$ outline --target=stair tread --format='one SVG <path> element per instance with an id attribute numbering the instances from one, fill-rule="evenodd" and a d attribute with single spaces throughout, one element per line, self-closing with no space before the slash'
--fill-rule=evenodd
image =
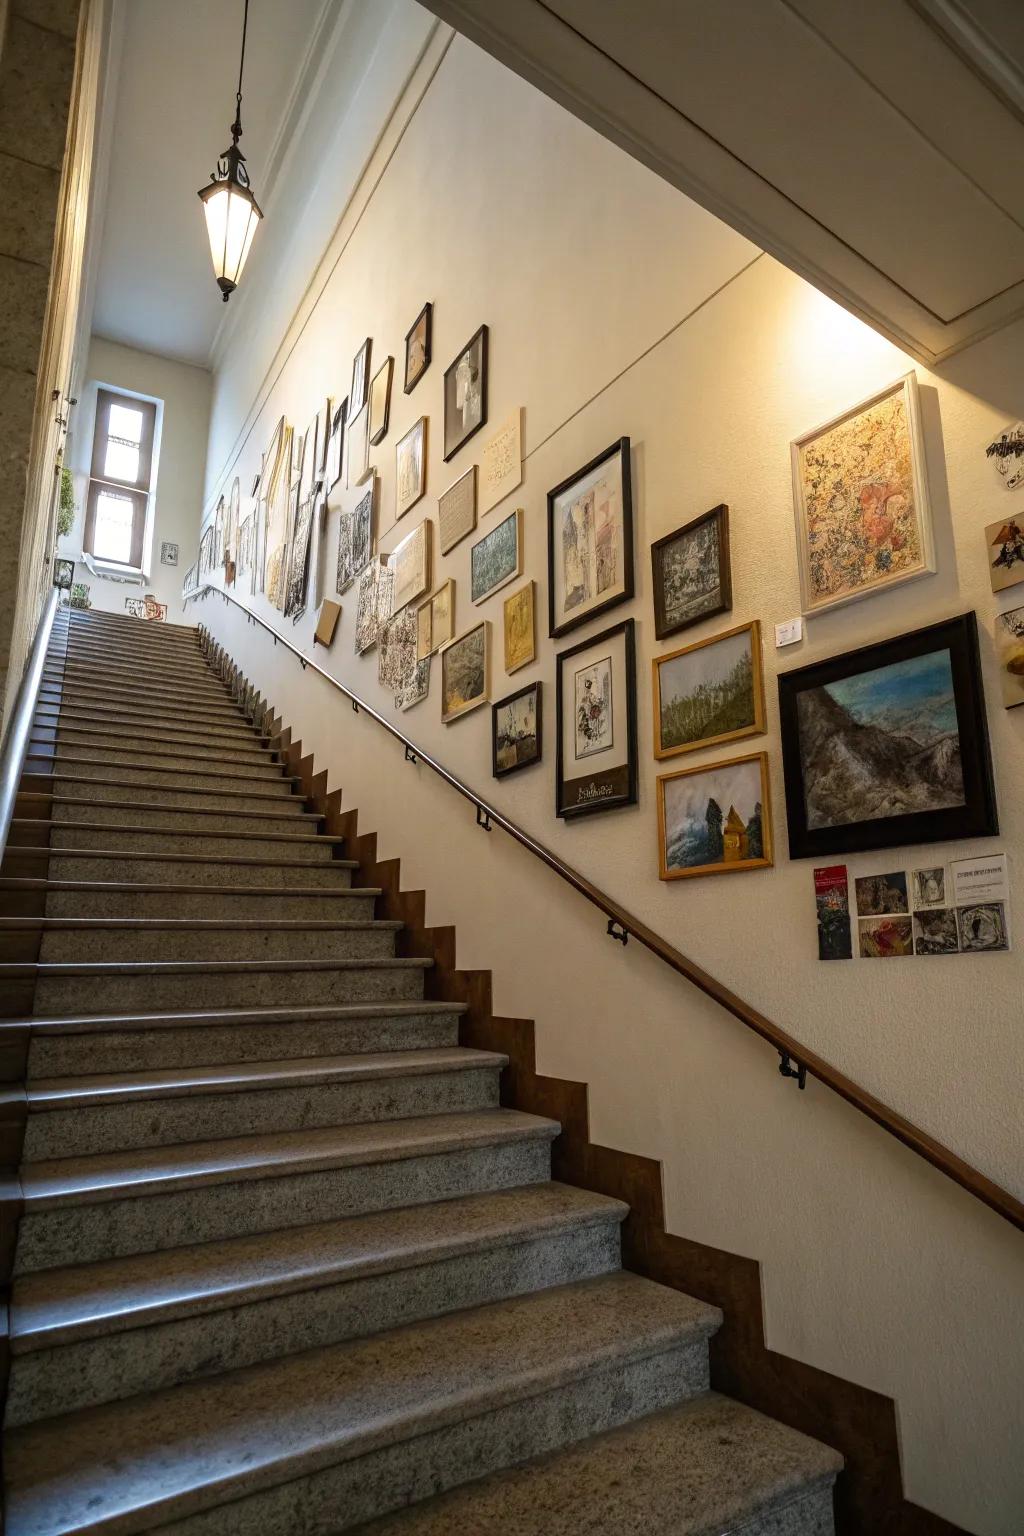
<path id="1" fill-rule="evenodd" d="M 27 916 L 23 917 L 0 917 L 0 932 L 59 931 L 105 932 L 127 930 L 144 932 L 165 931 L 172 933 L 218 930 L 249 932 L 274 932 L 281 931 L 302 933 L 312 931 L 336 932 L 399 931 L 405 926 L 400 919 L 308 919 L 223 918 L 127 917 L 65 917 Z"/>
<path id="2" fill-rule="evenodd" d="M 843 1458 L 829 1448 L 733 1400 L 711 1393 L 702 1397 L 499 1472 L 358 1528 L 358 1536 L 449 1536 L 456 1530 L 478 1536 L 641 1536 L 716 1536 L 736 1529 L 765 1507 L 782 1507 L 841 1471 Z"/>
<path id="3" fill-rule="evenodd" d="M 407 1268 L 588 1223 L 622 1221 L 629 1207 L 611 1198 L 552 1182 L 501 1190 L 292 1228 L 29 1274 L 15 1279 L 12 1306 L 12 1341 L 15 1352 L 26 1352 L 131 1328 L 335 1282 Z"/>
<path id="4" fill-rule="evenodd" d="M 338 898 L 377 896 L 382 894 L 382 887 L 257 887 L 240 887 L 236 885 L 211 885 L 199 887 L 173 882 L 84 881 L 52 880 L 36 877 L 1 877 L 0 890 L 24 891 L 31 890 L 54 891 L 94 891 L 102 893 L 124 892 L 129 893 L 184 893 L 210 895 L 237 895 L 281 898 L 282 894 L 288 897 L 299 896 Z M 345 865 L 347 861 L 336 861 Z"/>
<path id="5" fill-rule="evenodd" d="M 85 786 L 123 789 L 130 792 L 141 787 L 136 781 L 109 779 L 92 776 L 67 775 L 59 770 L 54 773 L 27 775 L 34 781 L 45 779 L 50 781 L 52 788 L 31 788 L 25 792 L 31 794 L 52 795 L 56 798 L 83 799 L 79 794 L 62 795 L 63 786 Z M 300 806 L 303 802 L 302 797 L 291 793 L 282 796 L 277 790 L 263 790 L 256 788 L 244 790 L 208 788 L 201 790 L 176 789 L 172 792 L 181 794 L 216 795 L 228 800 L 243 797 L 265 800 L 271 805 L 285 803 Z M 114 801 L 99 800 L 89 796 L 88 803 L 108 805 L 121 803 Z M 172 790 L 172 786 L 152 785 L 154 789 Z M 149 807 L 159 802 L 138 802 Z M 177 809 L 188 807 L 167 807 Z"/>
<path id="6" fill-rule="evenodd" d="M 7 849 L 8 855 L 45 857 L 49 858 L 56 855 L 62 858 L 105 859 L 116 861 L 133 860 L 161 863 L 198 863 L 223 867 L 237 864 L 259 866 L 328 869 L 358 869 L 358 861 L 337 857 L 326 864 L 320 861 L 233 855 L 229 858 L 222 856 L 171 851 L 114 849 L 19 845 L 9 843 Z"/>
<path id="7" fill-rule="evenodd" d="M 162 834 L 203 838 L 229 838 L 240 841 L 270 841 L 297 844 L 329 843 L 340 846 L 346 840 L 342 837 L 323 833 L 293 833 L 269 831 L 247 832 L 231 830 L 196 831 L 183 831 L 180 827 L 153 825 L 117 825 L 80 821 L 70 822 L 56 822 L 52 824 L 52 836 L 57 837 L 63 831 L 72 828 L 76 831 L 94 831 L 106 833 L 156 835 Z M 11 827 L 21 829 L 40 826 L 38 819 L 14 817 Z M 54 843 L 52 847 L 57 850 L 61 845 Z"/>
<path id="8" fill-rule="evenodd" d="M 299 825 L 323 820 L 321 813 L 298 810 L 278 814 L 271 810 L 241 810 L 224 807 L 179 806 L 153 801 L 110 800 L 32 791 L 20 791 L 17 798 L 19 803 L 32 805 L 45 802 L 53 806 L 77 806 L 106 810 L 130 810 L 152 815 L 166 814 L 236 818 L 240 821 L 287 821 Z M 56 822 L 59 827 L 96 825 L 77 820 Z M 104 827 L 118 826 L 118 830 L 126 830 L 121 825 L 103 822 Z"/>
<path id="9" fill-rule="evenodd" d="M 429 969 L 435 962 L 426 957 L 367 956 L 354 958 L 275 960 L 264 959 L 244 960 L 149 961 L 93 961 L 0 962 L 0 981 L 33 977 L 42 980 L 50 977 L 120 975 L 218 974 L 233 975 L 252 972 L 311 971 L 365 969 Z"/>
<path id="10" fill-rule="evenodd" d="M 128 763 L 111 764 L 109 759 L 101 756 L 80 755 L 81 748 L 73 751 L 55 750 L 54 759 L 58 775 L 64 767 L 79 765 L 107 767 L 116 766 L 122 769 L 145 770 L 167 774 L 180 774 L 192 777 L 228 778 L 240 782 L 252 782 L 256 784 L 269 780 L 273 782 L 298 783 L 298 776 L 286 774 L 281 764 L 268 763 L 265 770 L 266 778 L 262 780 L 256 775 L 245 775 L 230 771 L 230 766 L 225 769 L 211 768 L 206 757 L 194 761 L 189 768 L 163 766 L 159 768 Z M 51 754 L 42 754 L 30 745 L 26 759 L 41 759 L 44 755 L 47 761 L 51 761 Z"/>
<path id="11" fill-rule="evenodd" d="M 309 1005 L 189 1011 L 164 1011 L 153 1013 L 104 1014 L 0 1019 L 0 1032 L 28 1028 L 42 1036 L 113 1031 L 139 1031 L 157 1028 L 230 1027 L 247 1024 L 279 1024 L 297 1020 L 316 1020 L 407 1017 L 428 1014 L 441 1015 L 466 1013 L 468 1005 L 459 1002 L 394 1000 L 375 1003 L 363 1002 Z"/>
<path id="12" fill-rule="evenodd" d="M 148 1524 L 221 1502 L 532 1397 L 598 1370 L 708 1338 L 722 1320 L 716 1309 L 631 1274 L 618 1273 L 415 1324 L 372 1337 L 304 1353 L 144 1396 L 69 1414 L 9 1434 L 7 1457 L 9 1536 L 60 1536 L 64 1532 L 96 1530 L 131 1511 L 144 1512 Z M 443 1385 L 439 1384 L 437 1360 L 444 1360 Z"/>

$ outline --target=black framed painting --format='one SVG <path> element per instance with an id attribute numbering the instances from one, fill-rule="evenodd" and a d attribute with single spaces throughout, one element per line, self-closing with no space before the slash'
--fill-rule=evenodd
<path id="1" fill-rule="evenodd" d="M 371 445 L 378 445 L 387 434 L 390 414 L 390 400 L 393 365 L 393 358 L 389 356 L 374 376 L 370 387 L 368 432 Z"/>
<path id="2" fill-rule="evenodd" d="M 487 419 L 488 327 L 484 323 L 472 336 L 446 370 L 444 376 L 444 461 L 448 462 L 483 426 Z"/>
<path id="3" fill-rule="evenodd" d="M 556 815 L 567 819 L 637 803 L 637 724 L 635 658 L 635 620 L 629 619 L 557 655 L 556 702 Z"/>
<path id="4" fill-rule="evenodd" d="M 536 681 L 492 704 L 492 770 L 494 778 L 501 778 L 542 760 L 542 683 Z"/>
<path id="5" fill-rule="evenodd" d="M 975 613 L 969 613 L 786 673 L 778 679 L 790 856 L 797 859 L 999 833 Z"/>
<path id="6" fill-rule="evenodd" d="M 405 366 L 404 393 L 409 394 L 420 380 L 430 363 L 432 352 L 432 304 L 427 302 L 417 317 L 405 338 Z"/>
<path id="7" fill-rule="evenodd" d="M 349 401 L 349 420 L 354 417 L 367 400 L 370 374 L 371 338 L 367 338 L 354 356 Z"/>
<path id="8" fill-rule="evenodd" d="M 629 438 L 624 436 L 548 493 L 548 571 L 549 635 L 560 636 L 634 596 L 633 535 Z"/>
<path id="9" fill-rule="evenodd" d="M 656 638 L 661 640 L 707 619 L 731 610 L 732 598 L 728 506 L 721 504 L 651 544 L 652 582 Z"/>

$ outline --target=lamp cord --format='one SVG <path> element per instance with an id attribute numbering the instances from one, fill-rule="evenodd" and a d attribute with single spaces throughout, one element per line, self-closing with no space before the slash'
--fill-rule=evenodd
<path id="1" fill-rule="evenodd" d="M 236 101 L 240 107 L 242 97 L 242 84 L 244 65 L 249 0 L 244 0 L 243 30 L 240 63 L 238 86 Z"/>

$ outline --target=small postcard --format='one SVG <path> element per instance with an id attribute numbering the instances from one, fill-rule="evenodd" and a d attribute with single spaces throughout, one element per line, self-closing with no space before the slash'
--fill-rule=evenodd
<path id="1" fill-rule="evenodd" d="M 1010 947 L 1005 906 L 1003 902 L 984 902 L 957 907 L 960 947 L 962 953 L 977 953 L 1007 951 Z"/>
<path id="2" fill-rule="evenodd" d="M 1019 421 L 1009 425 L 986 445 L 985 453 L 1004 487 L 1011 491 L 1024 481 L 1024 422 Z"/>
<path id="3" fill-rule="evenodd" d="M 925 909 L 914 912 L 913 921 L 914 953 L 918 956 L 931 956 L 943 954 L 957 954 L 959 950 L 957 915 L 953 908 Z"/>
<path id="4" fill-rule="evenodd" d="M 819 960 L 852 959 L 852 944 L 847 865 L 837 865 L 813 869 L 817 915 Z"/>
<path id="5" fill-rule="evenodd" d="M 909 910 L 906 872 L 899 871 L 890 873 L 856 878 L 855 884 L 857 912 L 860 917 L 877 916 L 888 914 L 905 913 Z"/>
<path id="6" fill-rule="evenodd" d="M 859 923 L 859 953 L 862 958 L 892 958 L 910 956 L 914 953 L 911 920 L 909 915 L 892 915 L 882 917 L 861 919 Z"/>
<path id="7" fill-rule="evenodd" d="M 946 871 L 944 866 L 934 866 L 911 871 L 911 907 L 913 911 L 944 908 L 946 904 Z"/>

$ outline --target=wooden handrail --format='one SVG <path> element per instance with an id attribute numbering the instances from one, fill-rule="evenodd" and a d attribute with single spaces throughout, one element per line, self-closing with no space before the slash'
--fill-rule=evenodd
<path id="1" fill-rule="evenodd" d="M 402 744 L 403 748 L 477 808 L 477 816 L 500 828 L 606 916 L 612 936 L 631 937 L 773 1047 L 780 1054 L 780 1072 L 803 1081 L 806 1076 L 813 1077 L 923 1159 L 1020 1230 L 1024 1230 L 1024 1204 L 946 1147 L 806 1047 L 669 943 L 487 801 L 398 730 L 396 726 L 300 650 L 291 641 L 232 594 L 210 583 L 187 595 L 185 602 L 214 593 L 233 604 L 300 660 L 303 667 L 316 673 Z"/>

